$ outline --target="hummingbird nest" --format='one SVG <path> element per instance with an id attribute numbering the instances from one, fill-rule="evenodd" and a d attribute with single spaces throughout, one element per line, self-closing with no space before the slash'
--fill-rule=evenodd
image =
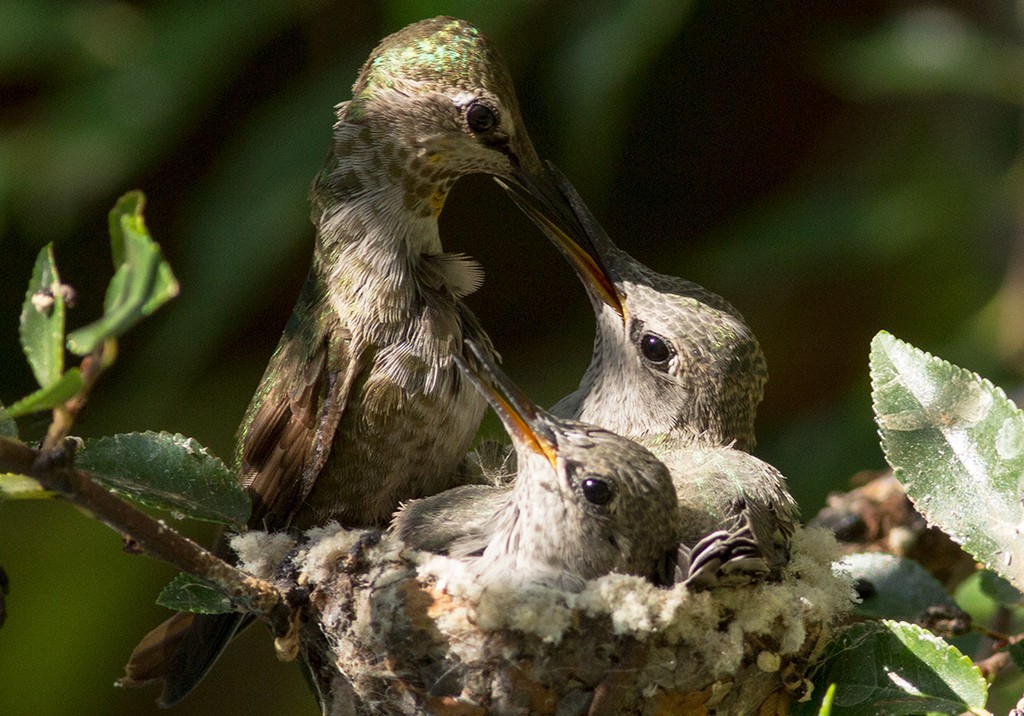
<path id="1" fill-rule="evenodd" d="M 588 582 L 581 593 L 569 593 L 552 588 L 481 585 L 460 561 L 411 550 L 391 535 L 343 529 L 335 525 L 311 530 L 301 546 L 264 533 L 247 533 L 233 542 L 247 568 L 260 576 L 289 574 L 285 589 L 297 583 L 310 591 L 310 613 L 301 633 L 301 650 L 316 683 L 324 714 L 435 714 L 442 716 L 545 714 L 568 716 L 587 714 L 722 714 L 785 713 L 789 703 L 808 697 L 811 686 L 808 675 L 836 625 L 852 605 L 851 579 L 832 570 L 837 547 L 830 533 L 813 527 L 796 531 L 791 562 L 778 581 L 691 592 L 681 585 L 665 590 L 636 577 L 611 574 Z"/>

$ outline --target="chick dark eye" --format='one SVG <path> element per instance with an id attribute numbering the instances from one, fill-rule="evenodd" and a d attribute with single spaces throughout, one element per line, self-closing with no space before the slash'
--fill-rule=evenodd
<path id="1" fill-rule="evenodd" d="M 494 110 L 480 102 L 474 102 L 467 107 L 465 116 L 467 123 L 471 131 L 475 133 L 483 133 L 491 130 L 497 125 L 497 119 Z"/>
<path id="2" fill-rule="evenodd" d="M 664 364 L 671 358 L 673 351 L 661 337 L 648 333 L 642 336 L 640 340 L 640 350 L 645 359 L 654 364 Z"/>
<path id="3" fill-rule="evenodd" d="M 585 498 L 591 503 L 597 505 L 605 505 L 613 498 L 613 490 L 611 485 L 606 481 L 594 478 L 587 478 L 582 483 L 582 491 Z"/>

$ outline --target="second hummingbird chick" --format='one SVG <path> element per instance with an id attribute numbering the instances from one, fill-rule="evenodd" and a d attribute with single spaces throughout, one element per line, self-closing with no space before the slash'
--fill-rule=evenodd
<path id="1" fill-rule="evenodd" d="M 550 415 L 528 400 L 486 354 L 472 347 L 480 366 L 474 370 L 458 359 L 465 375 L 481 390 L 511 436 L 517 459 L 517 476 L 511 488 L 469 485 L 407 504 L 397 515 L 392 530 L 410 544 L 470 561 L 473 570 L 485 583 L 539 583 L 573 591 L 581 589 L 584 581 L 612 572 L 642 576 L 661 586 L 672 583 L 679 542 L 679 510 L 669 471 L 648 450 L 631 441 L 594 426 Z M 462 526 L 454 540 L 444 543 L 452 535 L 451 525 Z M 440 532 L 431 528 L 447 524 Z"/>
<path id="2" fill-rule="evenodd" d="M 755 337 L 738 312 L 721 297 L 692 282 L 655 272 L 615 246 L 565 177 L 550 165 L 551 177 L 585 233 L 583 240 L 560 229 L 534 201 L 517 196 L 516 200 L 568 259 L 586 288 L 596 314 L 597 326 L 592 360 L 577 389 L 552 407 L 552 413 L 597 424 L 644 444 L 667 465 L 675 481 L 684 522 L 683 543 L 692 550 L 689 572 L 682 576 L 692 584 L 705 585 L 723 577 L 773 575 L 788 562 L 790 541 L 797 518 L 797 507 L 780 472 L 747 452 L 754 445 L 754 419 L 767 377 L 764 356 Z"/>

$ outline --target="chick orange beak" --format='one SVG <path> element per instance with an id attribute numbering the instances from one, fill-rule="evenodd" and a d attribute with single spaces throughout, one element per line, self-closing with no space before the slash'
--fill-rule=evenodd
<path id="1" fill-rule="evenodd" d="M 477 364 L 470 367 L 461 356 L 456 355 L 455 359 L 462 371 L 486 398 L 514 442 L 527 448 L 545 457 L 553 467 L 557 470 L 557 448 L 547 415 L 530 401 L 479 346 L 471 341 L 465 341 Z"/>

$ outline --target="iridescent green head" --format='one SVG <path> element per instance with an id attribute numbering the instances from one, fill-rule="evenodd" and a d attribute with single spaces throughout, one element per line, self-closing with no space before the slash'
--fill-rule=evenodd
<path id="1" fill-rule="evenodd" d="M 506 66 L 495 49 L 478 28 L 464 21 L 448 17 L 438 17 L 412 24 L 385 38 L 375 49 L 366 63 L 353 89 L 353 96 L 357 97 L 386 88 L 417 94 L 428 86 L 438 89 L 451 88 L 472 92 L 482 90 L 501 97 L 505 101 L 515 102 L 514 91 Z"/>
<path id="2" fill-rule="evenodd" d="M 378 125 L 404 146 L 409 146 L 431 162 L 457 174 L 481 171 L 510 179 L 519 165 L 536 172 L 541 165 L 523 125 L 510 75 L 497 51 L 475 26 L 456 18 L 440 17 L 412 24 L 385 38 L 372 52 L 353 88 L 353 99 L 347 109 L 347 120 Z"/>
<path id="3" fill-rule="evenodd" d="M 501 179 L 505 188 L 532 205 L 569 234 L 582 231 L 571 224 L 576 220 L 540 161 L 524 127 L 509 72 L 495 48 L 474 25 L 449 17 L 437 17 L 410 25 L 384 39 L 371 54 L 354 85 L 352 100 L 339 107 L 339 125 L 360 125 L 379 146 L 389 146 L 404 162 L 406 180 L 411 172 L 420 189 L 425 181 L 437 189 L 429 201 L 438 211 L 449 184 L 463 174 L 486 173 Z"/>

